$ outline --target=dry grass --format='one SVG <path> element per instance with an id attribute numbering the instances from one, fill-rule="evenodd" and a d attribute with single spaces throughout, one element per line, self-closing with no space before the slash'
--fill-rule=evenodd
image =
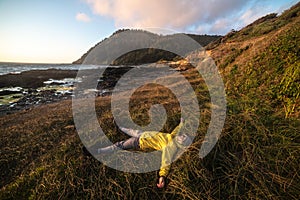
<path id="1" fill-rule="evenodd" d="M 230 107 L 224 130 L 221 138 L 212 152 L 202 160 L 198 157 L 198 152 L 210 119 L 210 109 L 202 105 L 201 112 L 201 122 L 197 136 L 189 151 L 173 164 L 167 189 L 161 192 L 155 188 L 156 173 L 136 174 L 125 173 L 108 168 L 93 158 L 83 156 L 81 150 L 82 145 L 73 124 L 70 100 L 57 103 L 38 107 L 28 111 L 24 111 L 1 118 L 1 177 L 2 175 L 0 198 L 27 198 L 34 199 L 39 198 L 80 199 L 84 198 L 95 199 L 171 199 L 258 199 L 278 199 L 283 198 L 296 199 L 299 194 L 299 176 L 298 172 L 299 160 L 299 135 L 299 124 L 292 119 L 284 120 L 280 117 L 270 115 L 268 119 L 251 112 L 242 111 L 236 112 L 234 108 Z M 131 99 L 131 111 L 134 121 L 138 124 L 144 124 L 149 120 L 148 109 L 150 105 L 160 103 L 164 105 L 168 111 L 168 122 L 164 128 L 167 132 L 176 126 L 180 117 L 178 102 L 169 90 L 154 84 L 144 86 L 135 92 Z M 126 137 L 118 132 L 113 122 L 113 118 L 110 108 L 110 96 L 96 99 L 96 110 L 102 129 L 114 140 L 119 140 Z M 200 92 L 198 98 L 204 102 L 209 102 L 209 97 Z M 195 78 L 195 71 L 188 71 L 185 76 Z M 193 86 L 202 91 L 205 87 L 198 83 Z"/>

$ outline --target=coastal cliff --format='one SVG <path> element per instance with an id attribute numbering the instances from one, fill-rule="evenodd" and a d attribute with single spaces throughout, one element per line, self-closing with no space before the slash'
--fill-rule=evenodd
<path id="1" fill-rule="evenodd" d="M 133 34 L 140 35 L 143 37 L 151 38 L 152 43 L 155 44 L 164 43 L 176 37 L 176 34 L 170 35 L 160 35 L 149 32 L 143 30 L 139 30 L 121 29 L 112 34 L 110 37 L 105 39 L 97 44 L 86 52 L 81 58 L 73 62 L 73 64 L 83 64 L 85 59 L 90 52 L 101 45 L 105 46 L 105 48 L 97 50 L 99 53 L 99 57 L 104 57 L 99 64 L 110 65 L 136 65 L 156 62 L 161 60 L 170 61 L 179 59 L 177 55 L 173 53 L 157 49 L 152 49 L 148 48 L 144 49 L 139 49 L 125 54 L 113 61 L 113 63 L 109 63 L 107 60 L 114 54 L 110 51 L 115 51 L 117 46 L 126 43 L 122 37 L 119 37 L 119 34 L 126 31 L 128 35 L 129 34 Z M 190 37 L 197 42 L 203 47 L 204 47 L 210 43 L 221 38 L 221 36 L 217 35 L 207 35 L 185 34 Z M 179 43 L 177 48 L 182 48 Z M 134 40 L 130 42 L 135 42 Z M 140 40 L 136 42 L 141 42 Z"/>

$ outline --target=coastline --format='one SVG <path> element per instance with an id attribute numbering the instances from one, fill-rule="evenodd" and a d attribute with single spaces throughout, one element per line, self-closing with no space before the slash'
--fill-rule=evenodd
<path id="1" fill-rule="evenodd" d="M 73 94 L 74 85 L 78 70 L 47 69 L 48 70 L 35 70 L 27 71 L 16 74 L 10 74 L 0 75 L 0 116 L 8 115 L 19 111 L 26 110 L 36 106 L 48 104 L 64 100 L 71 99 Z M 93 91 L 95 96 L 105 96 L 110 95 L 110 92 L 113 88 L 121 76 L 133 67 L 108 67 L 103 74 L 103 76 L 99 77 L 99 81 L 96 89 Z M 98 70 L 96 69 L 88 69 L 91 70 Z"/>
<path id="2" fill-rule="evenodd" d="M 17 112 L 17 111 L 26 110 L 38 105 L 51 103 L 66 99 L 71 99 L 71 92 L 65 91 L 58 91 L 59 83 L 56 85 L 49 82 L 47 87 L 47 81 L 52 80 L 61 80 L 67 78 L 74 79 L 77 74 L 77 70 L 70 70 L 50 69 L 47 70 L 35 70 L 27 71 L 16 74 L 6 74 L 0 76 L 0 102 L 2 102 L 2 105 L 0 105 L 0 116 L 2 116 Z"/>
<path id="3" fill-rule="evenodd" d="M 43 86 L 45 81 L 52 79 L 75 78 L 77 74 L 77 70 L 70 70 L 52 69 L 48 69 L 46 70 L 35 70 L 27 71 L 16 74 L 9 74 L 1 75 L 0 78 L 0 88 L 9 87 L 16 87 L 29 88 L 36 89 Z"/>

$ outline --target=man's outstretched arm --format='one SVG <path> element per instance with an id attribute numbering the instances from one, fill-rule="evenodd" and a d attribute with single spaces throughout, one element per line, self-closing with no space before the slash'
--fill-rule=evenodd
<path id="1" fill-rule="evenodd" d="M 182 118 L 181 117 L 179 125 L 174 129 L 171 133 L 172 136 L 176 136 L 176 135 L 180 130 L 182 127 L 184 123 L 184 119 Z"/>
<path id="2" fill-rule="evenodd" d="M 162 149 L 161 166 L 159 173 L 159 181 L 157 185 L 158 188 L 162 188 L 165 187 L 165 182 L 170 170 L 171 164 L 173 160 L 172 160 L 177 151 L 177 147 L 173 144 L 172 144 Z"/>

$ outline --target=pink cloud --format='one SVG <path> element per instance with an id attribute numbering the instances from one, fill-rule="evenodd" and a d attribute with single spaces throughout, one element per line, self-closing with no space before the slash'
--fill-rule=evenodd
<path id="1" fill-rule="evenodd" d="M 183 31 L 190 30 L 193 26 L 195 31 L 200 30 L 206 30 L 206 32 L 211 32 L 224 34 L 234 28 L 238 28 L 267 13 L 266 5 L 272 5 L 270 0 L 263 1 L 255 0 L 202 0 L 121 0 L 83 0 L 89 5 L 95 14 L 113 19 L 116 28 L 140 28 L 144 29 L 150 27 L 155 27 L 171 29 L 175 29 L 178 31 Z"/>
<path id="2" fill-rule="evenodd" d="M 213 21 L 217 18 L 224 15 L 241 6 L 246 3 L 239 0 L 228 0 L 225 4 L 223 0 L 150 0 L 152 1 L 140 0 L 85 0 L 92 8 L 95 13 L 104 16 L 114 19 L 117 28 L 124 27 L 142 28 L 145 27 L 160 27 L 181 29 L 202 21 Z"/>
<path id="3" fill-rule="evenodd" d="M 76 20 L 83 22 L 90 22 L 91 20 L 89 16 L 84 13 L 77 13 L 76 18 Z"/>

